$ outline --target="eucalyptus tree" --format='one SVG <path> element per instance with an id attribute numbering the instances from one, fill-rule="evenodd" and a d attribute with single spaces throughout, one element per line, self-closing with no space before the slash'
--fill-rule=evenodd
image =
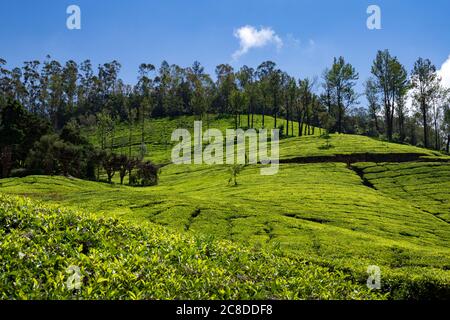
<path id="1" fill-rule="evenodd" d="M 443 122 L 442 126 L 444 134 L 445 135 L 447 140 L 446 145 L 446 152 L 449 153 L 450 151 L 450 104 L 446 104 L 448 105 L 444 106 L 443 115 Z"/>
<path id="2" fill-rule="evenodd" d="M 111 62 L 105 63 L 99 66 L 98 71 L 98 77 L 100 81 L 101 87 L 101 92 L 106 96 L 115 92 L 116 87 L 118 80 L 118 75 L 121 69 L 121 65 L 118 61 L 114 60 Z"/>
<path id="3" fill-rule="evenodd" d="M 163 61 L 158 71 L 158 75 L 155 79 L 155 112 L 154 112 L 156 116 L 161 116 L 168 113 L 167 112 L 169 109 L 169 103 L 170 85 L 171 79 L 170 68 L 169 64 L 165 61 Z"/>
<path id="4" fill-rule="evenodd" d="M 373 78 L 369 78 L 364 84 L 365 88 L 365 94 L 368 104 L 368 109 L 369 113 L 374 125 L 375 129 L 377 135 L 381 132 L 378 120 L 378 114 L 380 113 L 381 109 L 380 102 L 378 94 L 378 89 L 376 85 L 375 81 Z"/>
<path id="5" fill-rule="evenodd" d="M 92 99 L 94 94 L 95 94 L 94 89 L 94 73 L 92 68 L 92 64 L 90 60 L 85 60 L 80 64 L 79 71 L 78 80 L 79 78 L 79 84 L 77 88 L 77 100 L 78 108 L 86 111 L 90 109 L 89 103 Z"/>
<path id="6" fill-rule="evenodd" d="M 244 65 L 238 72 L 236 75 L 237 79 L 238 79 L 239 85 L 245 96 L 246 101 L 247 125 L 248 128 L 253 127 L 253 116 L 255 111 L 257 98 L 256 85 L 256 75 L 254 69 Z M 252 121 L 249 121 L 251 117 Z"/>
<path id="7" fill-rule="evenodd" d="M 312 91 L 315 84 L 313 79 L 308 78 L 302 79 L 304 80 L 299 80 L 298 91 L 298 101 L 295 105 L 295 109 L 298 125 L 298 135 L 301 136 L 303 135 L 303 129 L 307 119 L 309 110 L 311 107 L 311 103 L 313 99 L 313 93 Z"/>
<path id="8" fill-rule="evenodd" d="M 290 76 L 286 73 L 283 73 L 282 78 L 283 93 L 285 109 L 286 117 L 286 135 L 289 135 L 289 123 L 291 123 L 291 135 L 293 135 L 293 117 L 298 95 L 298 89 L 296 79 Z"/>
<path id="9" fill-rule="evenodd" d="M 258 77 L 259 83 L 259 87 L 262 100 L 262 106 L 261 110 L 262 116 L 262 126 L 265 127 L 265 116 L 267 111 L 269 110 L 270 106 L 273 102 L 273 97 L 272 93 L 273 89 L 272 87 L 274 83 L 273 78 L 274 80 L 274 74 L 276 71 L 276 64 L 271 61 L 265 61 L 259 65 L 256 72 Z"/>
<path id="10" fill-rule="evenodd" d="M 60 129 L 63 125 L 63 117 L 64 113 L 63 100 L 63 76 L 62 72 L 63 70 L 61 64 L 55 60 L 51 60 L 48 55 L 48 60 L 44 62 L 41 78 L 41 86 L 40 95 L 42 102 L 43 111 L 47 114 L 55 130 Z"/>
<path id="11" fill-rule="evenodd" d="M 211 102 L 210 95 L 210 90 L 212 85 L 212 81 L 210 77 L 204 71 L 204 67 L 197 61 L 195 61 L 191 68 L 187 68 L 187 76 L 189 83 L 191 94 L 190 105 L 191 113 L 197 116 L 202 120 L 208 113 Z"/>
<path id="12" fill-rule="evenodd" d="M 399 138 L 400 142 L 404 142 L 406 137 L 405 122 L 407 109 L 406 111 L 407 105 L 407 96 L 401 94 L 396 97 L 396 108 L 398 127 Z"/>
<path id="13" fill-rule="evenodd" d="M 348 108 L 355 104 L 357 99 L 357 94 L 354 89 L 356 82 L 359 78 L 359 75 L 351 64 L 346 62 L 342 56 L 338 58 L 334 58 L 333 66 L 325 73 L 325 86 L 329 86 L 329 93 L 332 97 L 331 99 L 336 102 L 336 111 L 337 129 L 338 133 L 343 133 L 343 123 L 345 114 Z"/>
<path id="14" fill-rule="evenodd" d="M 397 101 L 401 101 L 400 97 L 404 96 L 408 86 L 407 73 L 404 67 L 400 63 L 396 57 L 391 56 L 388 50 L 378 51 L 378 52 L 372 66 L 371 71 L 374 77 L 374 82 L 378 91 L 381 95 L 384 108 L 384 116 L 386 131 L 386 135 L 388 140 L 392 141 L 394 130 L 394 117 Z"/>
<path id="15" fill-rule="evenodd" d="M 247 105 L 248 104 L 248 100 L 244 92 L 239 88 L 234 88 L 231 94 L 230 101 L 231 108 L 231 112 L 234 116 L 235 122 L 235 129 L 237 129 L 240 125 L 240 116 L 243 111 Z"/>
<path id="16" fill-rule="evenodd" d="M 11 72 L 7 69 L 5 68 L 6 62 L 7 61 L 1 58 L 0 59 L 0 105 L 1 107 L 2 99 L 10 95 L 11 91 L 11 81 L 10 76 Z"/>
<path id="17" fill-rule="evenodd" d="M 36 60 L 24 62 L 23 71 L 23 83 L 26 90 L 26 98 L 24 102 L 27 109 L 28 110 L 35 114 L 39 113 L 38 112 L 38 107 L 39 103 L 38 103 L 40 92 L 40 75 L 39 70 L 40 62 Z"/>
<path id="18" fill-rule="evenodd" d="M 220 114 L 224 114 L 230 110 L 230 99 L 232 91 L 236 88 L 234 69 L 230 65 L 226 64 L 221 64 L 216 67 L 217 84 L 216 84 L 218 92 L 217 91 L 218 97 L 218 102 L 217 106 Z"/>
<path id="19" fill-rule="evenodd" d="M 415 104 L 422 116 L 422 121 L 424 140 L 424 146 L 428 148 L 429 144 L 428 138 L 429 132 L 429 113 L 435 95 L 439 89 L 440 80 L 436 68 L 429 59 L 420 58 L 415 62 L 411 77 L 411 81 L 413 90 L 413 97 Z"/>
<path id="20" fill-rule="evenodd" d="M 321 125 L 321 119 L 320 115 L 322 112 L 326 112 L 323 105 L 322 104 L 321 97 L 315 94 L 313 94 L 313 100 L 311 106 L 311 121 L 310 125 L 312 125 L 308 127 L 308 131 L 311 127 L 312 129 L 312 136 L 313 134 L 314 136 L 316 127 L 319 128 Z"/>
<path id="21" fill-rule="evenodd" d="M 27 90 L 22 80 L 23 76 L 23 73 L 21 68 L 17 67 L 12 69 L 10 73 L 10 91 L 11 89 L 10 96 L 14 99 L 23 105 L 25 105 L 27 93 Z"/>
<path id="22" fill-rule="evenodd" d="M 395 89 L 394 93 L 395 111 L 397 115 L 398 130 L 399 136 L 400 141 L 402 142 L 406 139 L 405 125 L 407 102 L 408 95 L 410 88 L 410 84 L 407 72 L 404 66 L 399 63 L 398 61 L 394 61 L 393 65 L 394 75 L 393 80 Z"/>
<path id="23" fill-rule="evenodd" d="M 189 91 L 186 68 L 185 69 L 175 64 L 169 66 L 167 71 L 164 65 L 164 68 L 160 68 L 160 76 L 164 75 L 160 81 L 164 88 L 164 99 L 163 97 L 164 114 L 171 117 L 180 115 L 184 113 L 188 108 L 190 101 L 191 97 Z M 185 94 L 185 88 L 187 89 Z M 186 98 L 183 97 L 186 95 Z M 160 92 L 161 95 L 161 89 Z"/>
<path id="24" fill-rule="evenodd" d="M 136 90 L 140 97 L 139 106 L 139 118 L 141 126 L 141 149 L 144 145 L 145 141 L 145 123 L 146 117 L 151 115 L 153 106 L 154 106 L 153 99 L 154 82 L 152 78 L 151 79 L 151 74 L 155 69 L 154 65 L 144 63 L 139 66 L 139 75 L 138 82 L 136 86 Z"/>
<path id="25" fill-rule="evenodd" d="M 336 105 L 335 101 L 333 101 L 332 86 L 331 80 L 329 76 L 330 72 L 330 68 L 327 68 L 323 71 L 322 76 L 323 81 L 322 86 L 323 90 L 324 90 L 321 96 L 321 99 L 323 103 L 327 106 L 327 111 L 330 116 L 333 114 L 333 110 L 335 105 Z"/>
<path id="26" fill-rule="evenodd" d="M 272 104 L 273 102 L 272 111 L 272 115 L 274 118 L 274 128 L 277 128 L 277 118 L 280 111 L 280 106 L 282 102 L 282 74 L 281 70 L 277 69 L 272 73 L 272 74 L 270 78 L 270 89 L 272 96 Z"/>
<path id="27" fill-rule="evenodd" d="M 441 128 L 444 129 L 445 116 L 445 112 L 446 108 L 450 105 L 450 89 L 446 88 L 440 84 L 438 89 L 433 96 L 432 104 L 431 109 L 431 114 L 434 131 L 434 147 L 437 151 L 441 149 Z M 443 131 L 445 135 L 445 130 L 443 130 Z"/>
<path id="28" fill-rule="evenodd" d="M 64 94 L 65 102 L 67 106 L 67 111 L 73 114 L 75 107 L 76 99 L 78 83 L 78 66 L 76 62 L 72 60 L 66 61 L 66 63 L 62 71 L 63 90 Z"/>

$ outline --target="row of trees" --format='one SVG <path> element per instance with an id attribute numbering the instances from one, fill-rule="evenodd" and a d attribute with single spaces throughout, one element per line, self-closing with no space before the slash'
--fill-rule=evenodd
<path id="1" fill-rule="evenodd" d="M 29 112 L 16 101 L 9 99 L 0 108 L 0 178 L 5 178 L 11 176 L 23 176 L 31 174 L 59 175 L 70 176 L 97 181 L 101 179 L 100 172 L 106 172 L 107 180 L 110 184 L 117 171 L 120 177 L 120 184 L 124 183 L 124 177 L 128 175 L 130 185 L 140 185 L 145 186 L 158 184 L 158 167 L 148 161 L 115 154 L 109 151 L 94 147 L 80 133 L 80 129 L 76 121 L 69 121 L 57 134 L 53 129 L 48 121 Z"/>
<path id="2" fill-rule="evenodd" d="M 450 104 L 450 90 L 442 85 L 436 69 L 430 60 L 420 58 L 416 61 L 409 77 L 405 67 L 398 61 L 397 57 L 393 57 L 388 50 L 379 51 L 372 65 L 372 76 L 365 84 L 365 93 L 368 101 L 369 111 L 376 129 L 379 133 L 380 127 L 378 116 L 381 112 L 384 116 L 384 131 L 388 139 L 403 142 L 408 138 L 407 123 L 413 121 L 419 121 L 423 131 L 422 137 L 423 147 L 441 148 L 442 136 L 445 140 L 447 153 L 449 148 L 450 136 L 449 108 Z M 410 129 L 408 142 L 417 144 L 416 126 L 412 125 Z M 431 130 L 434 137 L 434 146 L 430 144 Z M 412 108 L 408 104 L 408 99 L 412 104 Z"/>
<path id="3" fill-rule="evenodd" d="M 57 132 L 74 117 L 82 124 L 91 122 L 104 127 L 110 118 L 114 121 L 127 121 L 131 126 L 141 126 L 143 144 L 145 119 L 150 117 L 194 115 L 207 121 L 211 113 L 234 116 L 236 127 L 253 127 L 255 114 L 263 115 L 263 125 L 278 127 L 281 123 L 279 117 L 285 118 L 284 133 L 293 136 L 294 122 L 299 124 L 298 135 L 311 134 L 318 125 L 332 132 L 365 134 L 375 136 L 383 135 L 387 139 L 440 149 L 445 139 L 447 148 L 450 140 L 449 127 L 449 98 L 448 89 L 443 88 L 434 65 L 428 59 L 418 59 L 410 75 L 398 59 L 385 50 L 378 52 L 371 68 L 372 77 L 365 82 L 365 95 L 369 104 L 361 107 L 359 102 L 361 94 L 355 91 L 359 75 L 355 68 L 342 57 L 335 58 L 331 67 L 326 69 L 320 79 L 314 78 L 297 79 L 279 69 L 274 62 L 265 61 L 255 69 L 247 66 L 235 70 L 228 64 L 217 65 L 215 72 L 215 80 L 207 73 L 199 62 L 195 62 L 191 67 L 183 68 L 177 65 L 169 65 L 165 60 L 158 69 L 152 64 L 139 65 L 137 84 L 133 85 L 125 84 L 119 77 L 121 66 L 116 60 L 100 65 L 95 71 L 89 59 L 79 64 L 71 60 L 63 64 L 48 57 L 43 63 L 36 61 L 25 62 L 23 67 L 7 70 L 5 61 L 0 59 L 0 92 L 2 99 L 12 98 L 22 104 L 32 114 L 47 119 Z M 267 124 L 265 115 L 273 115 L 274 123 Z M 247 123 L 241 123 L 242 114 L 247 114 Z M 434 144 L 429 143 L 433 136 Z"/>

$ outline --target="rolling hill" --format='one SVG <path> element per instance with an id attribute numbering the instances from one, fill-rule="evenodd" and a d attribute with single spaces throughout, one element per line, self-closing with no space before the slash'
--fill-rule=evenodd
<path id="1" fill-rule="evenodd" d="M 165 165 L 161 169 L 159 186 L 140 188 L 85 181 L 71 178 L 35 176 L 0 180 L 2 194 L 19 195 L 41 200 L 50 204 L 93 213 L 97 219 L 113 218 L 141 228 L 163 226 L 165 234 L 175 234 L 184 237 L 205 236 L 262 252 L 282 251 L 283 259 L 297 259 L 346 276 L 361 287 L 367 280 L 367 266 L 378 265 L 381 271 L 382 292 L 392 299 L 441 298 L 450 296 L 450 164 L 447 157 L 432 151 L 405 145 L 395 144 L 355 135 L 332 135 L 328 138 L 319 136 L 320 130 L 316 129 L 315 135 L 282 139 L 280 143 L 280 169 L 278 175 L 262 177 L 259 173 L 260 166 L 246 166 L 237 178 L 238 186 L 229 186 L 230 167 L 225 165 L 214 166 L 200 165 Z M 153 120 L 147 123 L 148 158 L 158 163 L 165 163 L 171 156 L 170 130 L 194 118 Z M 112 140 L 118 142 L 128 138 L 126 125 L 120 125 Z M 210 125 L 224 129 L 231 126 L 231 119 L 217 119 Z M 346 293 L 328 296 L 317 294 L 313 298 L 347 298 Z M 255 298 L 251 295 L 212 295 L 210 297 Z M 87 132 L 92 142 L 96 143 L 96 134 Z M 132 135 L 138 145 L 139 133 L 135 130 Z M 29 201 L 15 198 L 4 198 L 8 201 Z M 207 291 L 215 292 L 211 286 L 201 297 L 208 297 Z M 303 298 L 289 294 L 283 297 Z M 125 149 L 118 143 L 116 150 Z M 311 281 L 319 279 L 317 274 Z"/>

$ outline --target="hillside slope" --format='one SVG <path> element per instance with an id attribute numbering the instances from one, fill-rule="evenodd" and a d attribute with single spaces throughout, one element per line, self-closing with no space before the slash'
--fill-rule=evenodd
<path id="1" fill-rule="evenodd" d="M 275 252 L 249 250 L 225 241 L 213 241 L 207 238 L 197 238 L 170 233 L 163 228 L 150 224 L 145 224 L 141 228 L 133 227 L 113 219 L 99 219 L 88 215 L 46 205 L 21 198 L 0 195 L 0 299 L 301 299 L 378 299 L 383 297 L 354 283 L 346 275 L 297 259 L 287 258 Z M 71 270 L 79 270 L 79 277 L 74 281 Z M 79 283 L 78 290 L 73 283 Z"/>
<path id="2" fill-rule="evenodd" d="M 146 158 L 157 163 L 166 163 L 170 162 L 171 156 L 171 151 L 175 143 L 171 141 L 171 134 L 176 129 L 188 129 L 193 135 L 194 121 L 199 121 L 198 117 L 190 116 L 182 116 L 175 118 L 167 118 L 149 119 L 145 121 L 144 128 L 144 140 L 146 148 Z M 128 124 L 124 123 L 120 123 L 115 126 L 114 131 L 105 135 L 106 148 L 113 146 L 113 150 L 118 153 L 129 154 L 129 143 L 131 140 L 131 153 L 134 157 L 140 154 L 141 142 L 142 137 L 141 124 L 134 124 L 130 133 L 130 128 Z M 218 129 L 225 134 L 226 129 L 234 129 L 234 117 L 223 117 L 216 115 L 209 115 L 208 120 L 205 117 L 202 121 L 204 133 L 208 128 Z M 84 128 L 83 132 L 90 142 L 100 147 L 100 132 L 94 128 Z M 263 128 L 261 115 L 254 115 L 253 122 L 253 128 L 258 130 Z M 266 129 L 271 130 L 275 126 L 274 118 L 266 115 L 264 123 Z M 289 123 L 289 133 L 298 136 L 298 123 Z M 319 136 L 323 131 L 322 129 L 310 127 L 310 134 L 313 136 Z M 241 116 L 241 127 L 246 129 L 247 123 L 247 115 Z M 282 126 L 286 128 L 286 121 L 282 119 L 277 119 L 277 127 Z M 304 125 L 303 132 L 307 129 Z M 286 129 L 281 134 L 286 134 Z"/>
<path id="3" fill-rule="evenodd" d="M 182 165 L 169 165 L 162 168 L 158 187 L 136 188 L 115 184 L 111 185 L 66 178 L 37 176 L 18 179 L 5 179 L 0 181 L 0 192 L 23 195 L 61 205 L 93 212 L 98 216 L 119 218 L 140 224 L 149 222 L 165 226 L 177 233 L 184 232 L 229 240 L 252 247 L 278 247 L 286 254 L 351 274 L 361 283 L 366 282 L 368 265 L 377 265 L 381 268 L 383 288 L 394 298 L 450 297 L 450 226 L 448 222 L 450 193 L 448 158 L 431 151 L 414 147 L 383 142 L 365 137 L 348 135 L 333 135 L 328 140 L 318 137 L 299 137 L 282 140 L 280 144 L 281 154 L 292 163 L 282 163 L 278 174 L 271 176 L 260 176 L 260 166 L 248 166 L 237 176 L 238 186 L 228 184 L 230 176 L 230 166 Z M 402 163 L 352 163 L 327 161 L 323 163 L 312 163 L 317 157 L 355 154 L 382 155 L 382 157 L 399 154 L 414 155 L 414 160 Z M 306 159 L 307 163 L 295 163 L 299 159 Z M 322 148 L 328 142 L 332 148 Z"/>

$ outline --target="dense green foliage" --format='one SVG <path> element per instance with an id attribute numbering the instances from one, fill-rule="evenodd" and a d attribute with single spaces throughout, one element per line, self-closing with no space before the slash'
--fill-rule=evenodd
<path id="1" fill-rule="evenodd" d="M 101 180 L 110 178 L 112 184 L 53 176 L 33 176 L 0 180 L 0 192 L 31 197 L 76 210 L 92 211 L 99 229 L 106 222 L 105 229 L 114 229 L 106 217 L 141 225 L 139 229 L 124 229 L 122 236 L 103 241 L 101 230 L 87 240 L 93 243 L 108 243 L 93 247 L 94 259 L 86 267 L 89 272 L 116 254 L 121 247 L 127 248 L 124 258 L 134 266 L 118 262 L 125 292 L 105 287 L 108 281 L 99 280 L 99 288 L 91 283 L 92 290 L 76 294 L 61 291 L 66 265 L 55 266 L 58 290 L 46 290 L 47 294 L 34 296 L 25 288 L 18 297 L 43 298 L 228 298 L 375 298 L 362 289 L 368 276 L 366 270 L 369 265 L 378 265 L 382 271 L 382 292 L 395 299 L 448 298 L 450 294 L 450 229 L 448 217 L 449 190 L 448 157 L 437 152 L 402 144 L 396 144 L 357 135 L 323 134 L 323 130 L 310 128 L 310 135 L 284 138 L 280 142 L 280 155 L 282 162 L 279 173 L 273 176 L 260 176 L 260 165 L 240 168 L 235 184 L 230 182 L 230 166 L 178 166 L 169 164 L 160 168 L 159 185 L 149 188 L 134 188 L 118 184 L 129 173 L 126 167 L 111 161 L 111 169 L 104 165 L 100 175 Z M 205 277 L 187 278 L 158 273 L 174 281 L 159 279 L 161 292 L 133 276 L 136 269 L 147 276 L 151 271 L 146 266 L 146 251 L 136 242 L 136 249 L 127 247 L 129 239 L 124 235 L 136 233 L 145 240 L 155 236 L 168 255 L 184 251 L 169 241 L 175 237 L 194 243 L 204 241 L 228 248 L 239 255 L 228 254 L 228 259 L 242 259 L 241 246 L 258 249 L 243 252 L 259 255 L 248 259 L 257 264 L 250 278 L 256 280 L 246 287 L 236 282 L 241 269 L 225 260 L 210 261 L 218 268 L 229 268 L 229 279 L 223 287 L 219 277 Z M 139 129 L 124 123 L 115 125 L 114 130 L 99 134 L 99 127 L 83 127 L 82 135 L 73 135 L 70 130 L 62 130 L 58 139 L 74 144 L 80 139 L 114 157 L 131 154 L 131 158 L 141 155 L 144 159 L 168 164 L 173 143 L 169 140 L 171 131 L 179 127 L 192 128 L 194 116 L 176 117 L 143 121 L 145 130 L 143 138 Z M 357 154 L 378 155 L 415 155 L 413 162 L 399 163 L 351 163 L 337 159 L 327 163 L 311 163 L 324 156 L 352 156 Z M 204 117 L 204 129 L 210 126 L 223 130 L 233 127 L 234 117 L 208 115 L 208 123 Z M 52 243 L 65 242 L 64 233 L 72 234 L 62 220 L 53 230 L 42 237 L 56 236 Z M 315 267 L 345 282 L 333 292 L 321 272 L 317 273 Z M 76 245 L 67 244 L 64 255 L 77 257 L 90 254 L 77 253 L 84 236 L 80 235 Z M 279 288 L 264 270 L 286 275 Z M 23 246 L 23 236 L 10 231 L 17 236 L 9 245 Z M 28 264 L 26 269 L 20 269 L 32 279 L 38 273 Z M 97 277 L 108 279 L 110 271 L 102 266 Z M 290 268 L 291 262 L 304 264 L 295 274 Z M 262 116 L 254 116 L 254 127 L 262 127 Z M 356 286 L 361 294 L 351 295 L 346 286 Z M 168 270 L 182 274 L 185 270 L 172 265 Z M 314 291 L 310 288 L 322 287 L 317 283 L 326 283 L 322 291 Z M 265 255 L 277 253 L 272 263 Z M 143 140 L 146 147 L 145 155 L 140 149 Z M 1 202 L 23 201 L 6 198 Z M 149 279 L 157 280 L 157 275 L 148 275 Z M 299 294 L 295 286 L 306 289 Z M 187 251 L 192 253 L 195 247 L 188 246 Z M 4 290 L 12 290 L 9 281 Z M 276 119 L 266 116 L 266 123 Z M 204 237 L 213 237 L 218 240 L 205 240 Z M 8 258 L 3 263 L 18 261 Z M 108 170 L 121 173 L 112 175 Z M 47 283 L 39 278 L 37 283 Z M 246 115 L 240 120 L 245 123 Z M 149 290 L 158 294 L 148 294 Z"/>
<path id="2" fill-rule="evenodd" d="M 368 265 L 378 265 L 382 272 L 382 289 L 393 298 L 439 298 L 448 297 L 450 285 L 450 275 L 448 269 L 450 265 L 450 225 L 427 212 L 428 200 L 419 196 L 421 184 L 415 183 L 417 192 L 414 200 L 400 197 L 401 192 L 390 190 L 386 192 L 369 187 L 357 168 L 357 164 L 352 165 L 353 169 L 344 164 L 336 163 L 318 164 L 282 164 L 277 175 L 264 177 L 259 174 L 259 167 L 247 166 L 238 176 L 238 186 L 229 186 L 230 171 L 228 166 L 178 166 L 172 165 L 162 168 L 160 183 L 157 187 L 138 189 L 117 185 L 110 185 L 56 177 L 31 177 L 20 179 L 5 179 L 1 181 L 3 192 L 30 196 L 73 208 L 81 208 L 95 213 L 100 217 L 109 216 L 139 223 L 151 222 L 166 226 L 175 231 L 215 237 L 262 248 L 276 246 L 285 253 L 341 271 L 364 283 L 367 277 L 366 270 Z M 445 164 L 432 164 L 422 163 L 424 167 L 440 168 L 442 184 L 435 191 L 442 204 L 434 203 L 435 211 L 444 219 L 449 196 Z M 411 175 L 409 179 L 423 179 L 418 171 L 417 176 Z M 384 184 L 396 183 L 385 176 Z"/>
<path id="3" fill-rule="evenodd" d="M 0 299 L 347 299 L 378 299 L 384 297 L 354 282 L 342 273 L 301 260 L 282 256 L 279 250 L 266 251 L 247 249 L 226 241 L 215 241 L 210 238 L 185 236 L 167 232 L 164 228 L 148 223 L 139 228 L 122 223 L 115 219 L 99 219 L 88 215 L 33 202 L 29 200 L 0 194 Z M 77 266 L 81 272 L 81 288 L 68 290 L 67 283 L 72 273 L 67 271 L 70 266 Z"/>
<path id="4" fill-rule="evenodd" d="M 424 156 L 432 156 L 441 155 L 440 153 L 421 148 L 403 144 L 390 143 L 385 141 L 357 135 L 345 135 L 331 134 L 328 139 L 318 136 L 311 136 L 298 138 L 285 139 L 280 142 L 280 159 L 288 159 L 302 157 L 327 156 L 338 155 L 367 154 L 420 154 Z"/>
<path id="5" fill-rule="evenodd" d="M 145 129 L 143 141 L 145 145 L 144 158 L 160 164 L 166 164 L 171 162 L 171 152 L 173 147 L 177 142 L 171 141 L 171 135 L 174 130 L 180 128 L 188 129 L 193 136 L 194 126 L 194 121 L 200 121 L 196 116 L 183 116 L 182 117 L 172 118 L 149 119 L 144 122 Z M 120 123 L 115 126 L 114 131 L 110 131 L 105 134 L 106 148 L 118 154 L 123 154 L 133 157 L 137 157 L 141 155 L 142 137 L 141 132 L 139 127 L 130 127 L 125 123 Z M 220 129 L 225 135 L 226 129 L 232 129 L 234 124 L 234 119 L 229 116 L 209 115 L 202 120 L 203 132 L 210 128 Z M 101 138 L 100 129 L 95 126 L 89 126 L 82 129 L 83 133 L 92 144 L 97 146 L 101 146 Z M 317 136 L 323 133 L 323 129 L 312 127 L 309 128 L 310 131 L 308 135 L 308 127 L 304 125 L 301 131 L 306 132 L 305 136 Z M 254 115 L 253 120 L 254 128 L 258 130 L 262 128 L 262 115 Z M 289 136 L 293 137 L 298 136 L 298 124 L 292 124 L 293 130 L 289 132 Z M 274 125 L 274 117 L 266 116 L 264 123 Z M 241 122 L 246 124 L 247 116 L 242 116 Z M 282 119 L 278 119 L 278 123 L 284 123 L 286 126 L 286 120 Z M 286 132 L 282 133 L 282 139 L 286 138 Z M 295 140 L 288 139 L 290 142 Z M 392 147 L 397 145 L 390 144 Z"/>
<path id="6" fill-rule="evenodd" d="M 357 165 L 363 172 L 364 178 L 372 184 L 374 188 L 387 194 L 395 198 L 404 200 L 423 211 L 431 214 L 449 223 L 450 223 L 450 199 L 449 195 L 450 185 L 450 165 L 449 158 L 446 158 L 447 162 L 428 162 L 397 164 L 390 163 L 382 164 L 367 164 L 361 163 Z M 438 158 L 439 161 L 445 158 Z"/>

